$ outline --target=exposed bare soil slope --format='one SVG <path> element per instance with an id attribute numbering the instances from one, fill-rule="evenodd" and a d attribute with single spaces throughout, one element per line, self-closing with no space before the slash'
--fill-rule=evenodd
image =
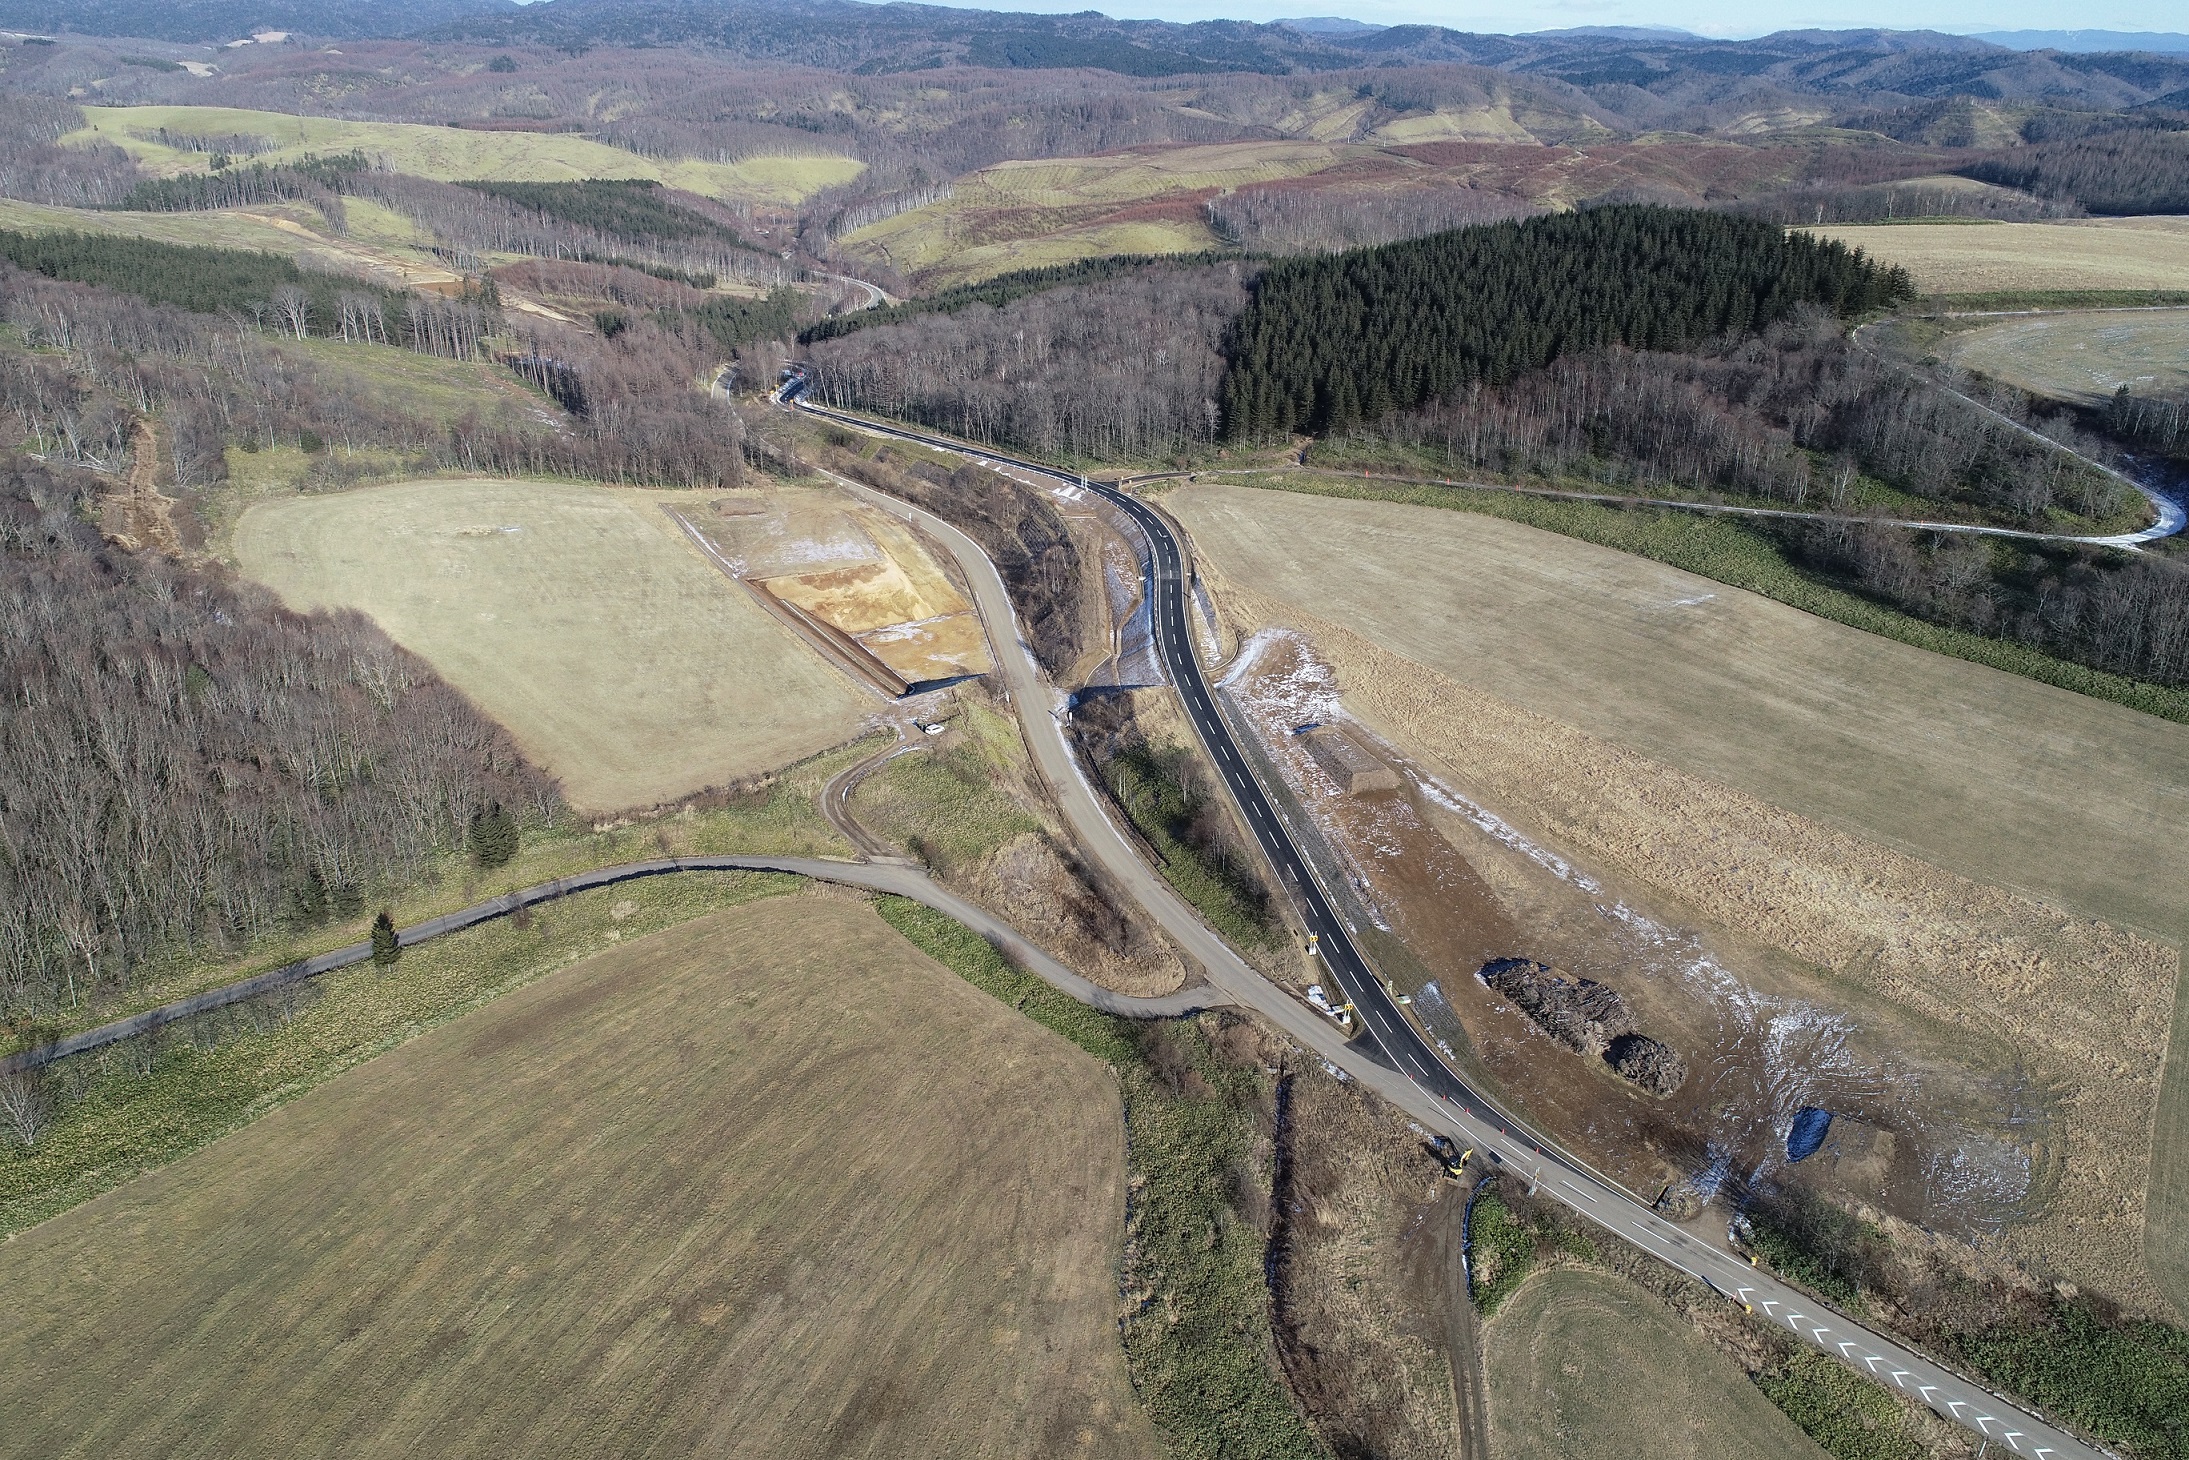
<path id="1" fill-rule="evenodd" d="M 0 1248 L 11 1321 L 0 1334 L 0 1397 L 11 1453 L 57 1455 L 346 1455 L 1155 1456 L 1159 1447 L 1129 1391 L 1113 1320 L 1125 1185 L 1118 1095 L 1102 1065 L 928 961 L 858 901 L 818 895 L 765 900 L 610 950 L 381 1057 L 184 1161 L 123 1187 Z"/>
<path id="2" fill-rule="evenodd" d="M 235 530 L 235 553 L 245 573 L 271 586 L 293 607 L 359 608 L 515 733 L 527 752 L 557 775 L 573 804 L 595 812 L 658 802 L 786 763 L 850 736 L 874 702 L 708 563 L 643 491 L 511 481 L 435 481 L 267 502 L 246 513 Z"/>

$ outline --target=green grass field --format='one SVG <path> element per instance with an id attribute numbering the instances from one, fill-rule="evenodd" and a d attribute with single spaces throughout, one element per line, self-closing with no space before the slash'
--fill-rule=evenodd
<path id="1" fill-rule="evenodd" d="M 140 237 L 166 243 L 270 252 L 302 260 L 307 241 L 258 217 L 245 217 L 229 211 L 139 213 L 58 207 L 0 198 L 0 229 L 29 233 L 74 231 Z M 269 217 L 290 214 L 322 224 L 316 211 L 303 204 L 269 204 L 252 211 Z"/>
<path id="2" fill-rule="evenodd" d="M 576 181 L 591 178 L 645 178 L 712 197 L 759 203 L 792 203 L 858 175 L 864 164 L 843 156 L 754 157 L 728 164 L 685 160 L 659 162 L 572 134 L 480 131 L 406 123 L 362 122 L 238 109 L 180 106 L 84 107 L 87 126 L 63 139 L 63 144 L 105 141 L 124 148 L 156 175 L 205 170 L 210 156 L 163 145 L 155 138 L 161 130 L 191 136 L 248 135 L 270 139 L 276 146 L 252 159 L 270 164 L 294 160 L 308 153 L 362 151 L 396 170 L 436 180 Z"/>
<path id="3" fill-rule="evenodd" d="M 1482 1330 L 1493 1452 L 1507 1460 L 1622 1460 L 1637 1455 L 1692 1456 L 1724 1460 L 1824 1460 L 1824 1454 L 1732 1362 L 1640 1290 L 1609 1273 L 1557 1268 L 1527 1281 Z"/>
<path id="4" fill-rule="evenodd" d="M 904 848 L 945 876 L 972 868 L 1013 839 L 1040 826 L 997 782 L 999 776 L 1017 773 L 1024 760 L 1014 723 L 983 707 L 966 702 L 954 717 L 958 734 L 947 747 L 900 755 L 865 778 L 860 784 L 852 808 L 861 825 Z"/>
<path id="5" fill-rule="evenodd" d="M 660 928 L 629 888 L 589 894 L 593 911 L 547 909 L 551 934 L 503 927 L 457 938 L 589 944 L 592 954 L 273 1110 L 231 1137 L 0 1246 L 11 1320 L 0 1336 L 0 1394 L 13 1450 L 50 1455 L 343 1454 L 1154 1457 L 1161 1448 L 1128 1383 L 1114 1319 L 1125 1179 L 1118 1087 L 1100 1063 L 934 964 L 862 904 L 835 897 L 775 897 Z M 415 980 L 408 955 L 392 974 L 358 971 L 355 983 Z"/>
<path id="6" fill-rule="evenodd" d="M 2002 321 L 1950 336 L 1936 347 L 1939 353 L 1961 367 L 1993 377 L 2041 395 L 2088 404 L 2100 404 L 2123 384 L 2141 396 L 2173 396 L 2189 390 L 2189 309 L 2058 314 Z"/>
<path id="7" fill-rule="evenodd" d="M 234 532 L 234 552 L 245 573 L 276 589 L 291 606 L 360 608 L 509 728 L 531 756 L 559 776 L 573 805 L 600 811 L 656 803 L 778 766 L 850 737 L 874 702 L 700 555 L 660 508 L 661 494 L 573 485 L 468 479 L 437 481 L 266 501 L 246 512 Z M 704 499 L 685 495 L 686 507 L 704 511 Z"/>

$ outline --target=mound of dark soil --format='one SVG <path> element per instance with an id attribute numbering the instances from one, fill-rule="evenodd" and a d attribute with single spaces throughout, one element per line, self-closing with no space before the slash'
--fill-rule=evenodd
<path id="1" fill-rule="evenodd" d="M 1658 1040 L 1636 1033 L 1627 1033 L 1611 1041 L 1604 1054 L 1606 1060 L 1619 1075 L 1660 1096 L 1670 1095 L 1683 1084 L 1688 1071 L 1678 1053 Z"/>
<path id="2" fill-rule="evenodd" d="M 1506 958 L 1487 962 L 1478 974 L 1483 983 L 1515 1004 L 1541 1029 L 1576 1052 L 1601 1056 L 1613 1040 L 1633 1032 L 1633 1020 L 1618 992 L 1600 982 L 1560 972 L 1530 959 Z"/>

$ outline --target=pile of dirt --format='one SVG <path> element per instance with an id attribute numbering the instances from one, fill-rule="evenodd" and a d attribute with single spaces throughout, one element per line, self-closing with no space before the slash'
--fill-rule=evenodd
<path id="1" fill-rule="evenodd" d="M 1617 991 L 1597 981 L 1562 973 L 1534 960 L 1504 957 L 1485 964 L 1477 974 L 1484 984 L 1513 1002 L 1545 1033 L 1578 1053 L 1602 1056 L 1614 1040 L 1633 1033 L 1633 1018 Z"/>
<path id="2" fill-rule="evenodd" d="M 1519 958 L 1492 959 L 1477 972 L 1484 985 L 1511 1001 L 1541 1030 L 1575 1052 L 1602 1058 L 1618 1075 L 1655 1095 L 1669 1096 L 1683 1084 L 1688 1071 L 1683 1059 L 1667 1044 L 1636 1031 L 1632 1013 L 1617 991 L 1598 981 L 1561 972 L 1534 960 Z"/>
<path id="3" fill-rule="evenodd" d="M 1659 1096 L 1669 1096 L 1679 1089 L 1686 1079 L 1687 1067 L 1678 1053 L 1660 1041 L 1637 1033 L 1627 1033 L 1611 1041 L 1603 1057 L 1620 1076 Z"/>

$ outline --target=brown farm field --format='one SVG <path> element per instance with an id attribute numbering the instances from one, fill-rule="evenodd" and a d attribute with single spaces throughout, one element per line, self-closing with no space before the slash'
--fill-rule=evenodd
<path id="1" fill-rule="evenodd" d="M 1947 337 L 1932 348 L 1958 365 L 2044 396 L 2098 405 L 2125 384 L 2137 395 L 2178 395 L 2189 390 L 2189 309 L 2157 310 L 2110 310 L 2049 314 L 1992 323 Z M 2189 250 L 2189 235 L 2181 246 Z"/>
<path id="2" fill-rule="evenodd" d="M 559 1455 L 710 1453 L 753 1456 L 1154 1456 L 1160 1448 L 1131 1394 L 1115 1329 L 1115 1275 L 1125 1190 L 1119 1093 L 1102 1065 L 924 957 L 858 900 L 813 894 L 735 908 L 602 952 L 356 1069 L 186 1160 L 135 1181 L 0 1246 L 12 1320 L 0 1337 L 0 1395 L 15 1452 L 51 1455 Z"/>
<path id="3" fill-rule="evenodd" d="M 356 608 L 424 658 L 510 730 L 529 753 L 560 777 L 572 804 L 591 811 L 651 804 L 787 763 L 851 736 L 876 701 L 824 661 L 707 562 L 657 506 L 664 499 L 704 508 L 705 498 L 585 486 L 497 480 L 442 480 L 264 502 L 245 513 L 234 531 L 234 552 L 243 570 L 298 608 Z"/>
<path id="4" fill-rule="evenodd" d="M 1660 565 L 1497 519 L 1435 509 L 1194 485 L 1164 499 L 1193 534 L 1221 603 L 1241 626 L 1293 628 L 1328 662 L 1351 713 L 1459 792 L 1588 867 L 1660 901 L 1665 918 L 1790 958 L 1781 995 L 1883 1031 L 1900 1018 L 1932 1024 L 1931 1052 L 1966 1045 L 1972 1073 L 2029 1088 L 2046 1113 L 2043 1130 L 2000 1124 L 1990 1135 L 2009 1192 L 2006 1248 L 2035 1265 L 2153 1308 L 2189 1300 L 2173 1240 L 2179 1180 L 2152 1190 L 2152 1246 L 2144 1250 L 2146 1189 L 2185 915 L 2168 890 L 2189 875 L 2175 828 L 2189 811 L 2189 729 L 1845 628 Z M 2179 1079 L 2164 1103 L 2178 1126 Z"/>
<path id="5" fill-rule="evenodd" d="M 1499 1460 L 1618 1460 L 1637 1455 L 1706 1456 L 1713 1460 L 1821 1460 L 1825 1453 L 1773 1405 L 1736 1364 L 1640 1289 L 1609 1273 L 1556 1268 L 1532 1279 L 1507 1301 L 1483 1331 L 1492 1453 Z"/>
<path id="6" fill-rule="evenodd" d="M 2164 291 L 2189 289 L 2189 217 L 2134 217 L 2035 223 L 1956 223 L 1829 226 L 1807 230 L 1863 249 L 1872 257 L 1908 268 L 1919 290 L 1947 295 L 2031 291 Z"/>

